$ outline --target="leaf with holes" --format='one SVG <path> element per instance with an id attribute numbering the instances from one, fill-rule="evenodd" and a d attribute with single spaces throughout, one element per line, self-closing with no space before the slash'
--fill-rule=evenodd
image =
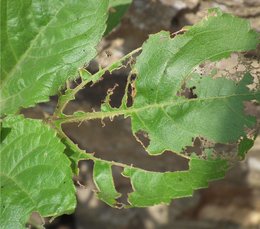
<path id="1" fill-rule="evenodd" d="M 168 32 L 161 32 L 151 36 L 143 46 L 143 51 L 138 57 L 134 69 L 138 78 L 134 81 L 133 105 L 127 108 L 124 102 L 120 108 L 111 108 L 108 103 L 102 104 L 103 117 L 107 115 L 114 116 L 122 114 L 126 117 L 130 116 L 132 121 L 132 130 L 135 135 L 140 131 L 147 133 L 150 143 L 146 149 L 150 154 L 157 155 L 169 150 L 178 153 L 182 152 L 187 146 L 192 146 L 192 140 L 199 136 L 217 143 L 230 143 L 238 141 L 240 137 L 245 137 L 245 127 L 252 127 L 255 123 L 255 119 L 244 114 L 244 101 L 259 99 L 260 90 L 249 90 L 248 85 L 252 83 L 252 78 L 248 73 L 238 84 L 226 78 L 214 79 L 208 76 L 200 77 L 192 73 L 195 67 L 207 60 L 215 61 L 229 56 L 232 52 L 250 50 L 255 48 L 258 42 L 258 34 L 251 30 L 247 22 L 239 18 L 215 10 L 213 15 L 209 16 L 198 24 L 190 27 L 184 35 L 179 35 L 172 39 Z M 184 86 L 194 88 L 197 98 L 187 98 L 181 95 Z"/>
<path id="2" fill-rule="evenodd" d="M 244 71 L 243 77 L 234 81 L 228 78 L 209 75 L 198 75 L 195 70 L 206 62 L 213 62 L 227 57 L 233 52 L 239 52 L 255 49 L 259 41 L 259 35 L 251 29 L 246 21 L 222 12 L 216 9 L 210 11 L 208 16 L 198 24 L 183 29 L 184 34 L 173 37 L 169 32 L 163 31 L 149 37 L 135 63 L 132 57 L 139 52 L 139 48 L 126 55 L 119 60 L 93 74 L 80 68 L 81 82 L 73 88 L 67 80 L 73 79 L 75 72 L 85 62 L 89 62 L 96 54 L 95 47 L 104 34 L 108 7 L 127 3 L 131 0 L 77 1 L 68 0 L 46 1 L 35 0 L 13 1 L 2 0 L 1 5 L 1 81 L 0 85 L 1 125 L 1 200 L 1 227 L 6 228 L 23 228 L 33 210 L 44 216 L 55 216 L 73 211 L 76 202 L 74 192 L 71 167 L 77 175 L 78 169 L 77 164 L 80 159 L 94 160 L 94 170 L 93 179 L 97 189 L 97 197 L 113 207 L 118 206 L 117 200 L 120 195 L 115 188 L 111 166 L 118 166 L 124 169 L 122 174 L 130 179 L 133 190 L 129 195 L 129 203 L 133 206 L 143 207 L 163 203 L 168 203 L 173 199 L 192 195 L 193 190 L 206 187 L 209 181 L 222 178 L 230 165 L 228 160 L 243 158 L 254 142 L 252 128 L 255 124 L 255 118 L 244 113 L 244 102 L 256 100 L 260 101 L 259 86 L 253 88 L 253 77 Z M 139 133 L 145 133 L 149 141 L 144 146 L 150 155 L 158 155 L 168 150 L 190 160 L 188 171 L 164 172 L 147 171 L 119 162 L 102 160 L 93 154 L 80 149 L 63 131 L 62 124 L 72 122 L 79 122 L 96 119 L 113 118 L 120 115 L 131 118 L 132 132 L 137 138 Z M 114 89 L 109 90 L 100 111 L 88 112 L 78 111 L 71 115 L 62 113 L 70 100 L 76 99 L 75 94 L 87 85 L 94 85 L 107 73 L 128 65 L 132 68 L 120 107 L 111 107 L 110 102 Z M 66 81 L 68 86 L 67 91 L 60 91 L 57 107 L 53 114 L 45 118 L 46 125 L 38 120 L 25 119 L 21 116 L 9 115 L 16 112 L 22 107 L 30 107 L 39 102 L 48 101 L 50 95 L 55 95 Z M 227 155 L 218 152 L 216 146 L 237 145 L 238 153 Z M 193 152 L 197 138 L 204 141 L 198 152 Z M 186 96 L 187 89 L 192 96 Z"/>
<path id="3" fill-rule="evenodd" d="M 191 195 L 193 190 L 206 186 L 209 180 L 222 178 L 226 169 L 227 162 L 214 152 L 215 159 L 208 157 L 207 153 L 210 148 L 204 150 L 202 155 L 203 159 L 195 159 L 184 153 L 186 148 L 193 145 L 193 140 L 198 137 L 203 138 L 211 142 L 224 144 L 237 143 L 242 139 L 247 139 L 246 128 L 252 128 L 255 124 L 255 118 L 244 114 L 244 101 L 260 100 L 260 91 L 256 89 L 252 90 L 247 87 L 254 82 L 252 76 L 248 73 L 238 82 L 222 77 L 213 79 L 212 76 L 201 76 L 192 72 L 198 65 L 207 61 L 216 61 L 227 57 L 233 52 L 249 50 L 254 49 L 258 43 L 258 34 L 250 29 L 249 24 L 243 20 L 217 10 L 213 10 L 208 17 L 198 24 L 188 28 L 184 35 L 179 35 L 172 39 L 168 32 L 161 32 L 151 36 L 143 46 L 143 50 L 134 67 L 136 78 L 131 84 L 135 93 L 132 93 L 133 105 L 129 107 L 124 99 L 120 108 L 112 108 L 109 103 L 111 92 L 107 97 L 104 104 L 102 104 L 100 113 L 84 114 L 84 116 L 101 118 L 108 117 L 112 118 L 118 115 L 123 115 L 131 118 L 133 135 L 137 135 L 140 131 L 146 133 L 149 139 L 149 143 L 146 149 L 152 155 L 162 154 L 167 149 L 190 159 L 190 170 L 183 172 L 172 172 L 162 173 L 150 172 L 127 167 L 123 174 L 131 178 L 134 191 L 129 197 L 130 203 L 134 206 L 148 206 L 163 203 L 168 203 L 172 199 Z M 182 91 L 185 87 L 194 89 L 195 97 L 189 98 L 184 96 Z M 176 182 L 177 177 L 182 177 L 183 182 Z M 235 155 L 244 154 L 248 147 L 241 152 Z M 221 165 L 225 165 L 225 170 Z"/>
<path id="4" fill-rule="evenodd" d="M 210 159 L 206 160 L 200 159 L 196 157 L 191 157 L 189 164 L 189 171 L 169 172 L 152 172 L 134 168 L 129 167 L 124 169 L 123 175 L 130 178 L 134 192 L 130 193 L 129 197 L 129 201 L 132 206 L 139 207 L 145 207 L 165 203 L 167 204 L 173 199 L 190 196 L 192 195 L 194 190 L 207 187 L 209 181 L 217 179 L 223 178 L 228 167 L 227 161 L 219 159 Z"/>
<path id="5" fill-rule="evenodd" d="M 69 79 L 74 78 L 77 70 L 83 63 L 88 63 L 96 54 L 96 46 L 101 39 L 106 27 L 105 22 L 106 22 L 109 0 L 104 0 L 100 1 L 92 0 L 87 1 L 81 0 L 76 2 L 71 0 L 43 1 L 31 1 L 27 0 L 19 1 L 13 1 L 3 0 L 1 3 L 1 71 L 0 98 L 1 114 L 6 114 L 15 113 L 20 107 L 30 107 L 40 102 L 48 101 L 49 96 L 56 94 L 59 88 Z"/>
<path id="6" fill-rule="evenodd" d="M 0 168 L 1 172 L 1 195 L 0 199 L 1 215 L 1 229 L 19 228 L 23 228 L 29 217 L 32 212 L 38 212 L 43 216 L 57 216 L 66 213 L 70 213 L 74 211 L 76 203 L 75 190 L 72 180 L 72 173 L 69 160 L 63 153 L 65 147 L 60 141 L 55 132 L 38 120 L 25 119 L 20 116 L 9 116 L 3 120 L 1 131 L 1 144 L 0 148 L 1 164 Z"/>
<path id="7" fill-rule="evenodd" d="M 218 16 L 210 16 L 198 24 L 192 27 L 184 34 L 171 39 L 167 32 L 162 32 L 152 36 L 143 47 L 143 52 L 137 59 L 136 67 L 137 79 L 135 83 L 136 94 L 130 115 L 132 119 L 132 129 L 134 134 L 140 130 L 147 132 L 150 140 L 150 144 L 147 149 L 150 154 L 159 154 L 166 150 L 169 150 L 180 153 L 186 146 L 192 146 L 192 138 L 203 137 L 212 141 L 222 143 L 236 142 L 240 136 L 245 136 L 244 129 L 245 126 L 250 127 L 254 124 L 254 119 L 245 115 L 243 111 L 243 102 L 247 100 L 251 100 L 259 98 L 259 91 L 250 91 L 246 86 L 251 83 L 252 78 L 248 75 L 237 85 L 233 81 L 222 78 L 215 80 L 209 77 L 197 78 L 190 81 L 191 73 L 195 67 L 207 60 L 217 60 L 229 56 L 231 52 L 249 50 L 255 48 L 258 41 L 256 33 L 251 30 L 247 22 L 243 20 L 227 14 L 223 14 L 218 12 Z M 195 92 L 198 98 L 188 99 L 181 96 L 177 96 L 185 85 L 189 87 L 196 87 Z"/>
<path id="8" fill-rule="evenodd" d="M 114 186 L 114 181 L 113 181 L 111 165 L 108 163 L 100 161 L 95 161 L 94 165 L 93 176 L 94 181 L 98 189 L 97 197 L 109 205 L 113 207 L 117 204 L 115 199 L 120 198 L 121 194 L 117 192 Z"/>

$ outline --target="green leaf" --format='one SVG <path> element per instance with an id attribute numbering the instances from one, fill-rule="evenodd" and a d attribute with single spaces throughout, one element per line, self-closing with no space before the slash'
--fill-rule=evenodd
<path id="1" fill-rule="evenodd" d="M 79 169 L 78 166 L 78 162 L 82 160 L 86 160 L 94 158 L 93 157 L 93 155 L 79 148 L 78 145 L 77 145 L 70 140 L 63 138 L 62 141 L 66 148 L 64 151 L 64 152 L 70 160 L 71 162 L 71 167 L 73 172 L 77 177 Z"/>
<path id="2" fill-rule="evenodd" d="M 168 32 L 163 32 L 150 36 L 148 40 L 143 46 L 143 50 L 131 72 L 136 73 L 136 79 L 128 78 L 128 85 L 131 85 L 133 105 L 128 107 L 127 100 L 128 86 L 120 108 L 111 107 L 109 103 L 111 90 L 108 94 L 100 112 L 76 113 L 72 116 L 64 117 L 65 122 L 79 122 L 85 120 L 111 118 L 120 115 L 131 118 L 133 134 L 137 136 L 140 131 L 146 133 L 150 141 L 146 149 L 150 154 L 157 155 L 167 150 L 173 151 L 190 160 L 189 164 L 190 168 L 186 171 L 161 173 L 146 171 L 126 165 L 123 174 L 131 179 L 134 192 L 129 195 L 129 202 L 134 206 L 148 206 L 163 203 L 169 203 L 171 199 L 192 195 L 193 190 L 206 187 L 209 181 L 222 178 L 228 167 L 227 155 L 218 155 L 215 148 L 211 146 L 202 145 L 200 158 L 195 155 L 190 156 L 185 151 L 186 147 L 193 146 L 194 139 L 199 138 L 212 143 L 238 143 L 247 138 L 247 130 L 255 126 L 255 118 L 245 114 L 244 109 L 244 101 L 260 100 L 260 90 L 248 88 L 253 81 L 252 76 L 247 72 L 241 80 L 233 81 L 225 77 L 215 78 L 211 76 L 201 76 L 194 73 L 195 68 L 207 61 L 216 61 L 227 57 L 233 52 L 244 51 L 254 49 L 258 43 L 258 34 L 250 29 L 249 24 L 244 20 L 221 12 L 215 9 L 210 11 L 209 16 L 198 24 L 188 28 L 187 32 L 172 38 Z M 246 145 L 241 145 L 237 155 L 242 157 L 251 145 L 247 141 Z M 100 189 L 102 196 L 110 196 L 110 191 L 106 194 L 107 187 L 114 187 L 113 184 Z M 192 97 L 185 97 L 185 89 L 192 89 L 194 94 Z M 110 171 L 108 180 L 112 180 Z M 109 200 L 115 200 L 114 196 Z"/>
<path id="3" fill-rule="evenodd" d="M 74 209 L 76 204 L 75 189 L 72 180 L 72 172 L 70 168 L 70 163 L 68 159 L 63 153 L 65 147 L 56 136 L 54 131 L 40 121 L 36 120 L 26 119 L 20 116 L 9 116 L 3 120 L 2 129 L 11 129 L 6 135 L 1 144 L 0 148 L 1 164 L 0 168 L 1 174 L 1 197 L 0 201 L 1 213 L 1 228 L 5 229 L 16 228 L 25 228 L 25 224 L 33 211 L 37 211 L 43 216 L 57 216 L 66 213 L 71 213 Z"/>
<path id="4" fill-rule="evenodd" d="M 244 159 L 248 151 L 253 147 L 256 136 L 255 135 L 254 139 L 250 139 L 246 137 L 245 137 L 239 142 L 238 149 L 238 156 L 241 158 L 239 159 Z"/>
<path id="5" fill-rule="evenodd" d="M 132 2 L 132 0 L 110 0 L 109 3 L 110 11 L 109 9 L 109 14 L 107 22 L 107 28 L 104 35 L 106 35 L 110 33 L 120 22 L 122 18 L 128 9 L 130 5 Z"/>
<path id="6" fill-rule="evenodd" d="M 123 174 L 131 179 L 134 192 L 129 195 L 129 201 L 132 206 L 143 207 L 164 203 L 168 203 L 173 199 L 192 195 L 193 190 L 206 187 L 209 181 L 223 178 L 228 167 L 228 161 L 217 157 L 214 150 L 204 147 L 202 157 L 207 155 L 205 160 L 194 156 L 189 157 L 183 154 L 184 149 L 189 146 L 193 146 L 193 140 L 197 137 L 202 138 L 214 143 L 237 143 L 241 138 L 246 138 L 246 128 L 252 128 L 255 124 L 255 118 L 244 114 L 244 101 L 260 100 L 260 91 L 249 89 L 248 85 L 253 83 L 252 77 L 248 72 L 238 83 L 223 77 L 214 79 L 210 76 L 201 76 L 192 72 L 198 65 L 207 61 L 216 61 L 229 56 L 232 52 L 250 50 L 255 48 L 258 43 L 258 34 L 251 30 L 246 21 L 215 10 L 208 17 L 198 24 L 189 28 L 185 34 L 171 38 L 169 32 L 161 32 L 151 36 L 143 46 L 143 51 L 137 59 L 134 71 L 137 77 L 132 86 L 135 92 L 132 96 L 133 105 L 128 108 L 124 102 L 120 108 L 113 108 L 108 104 L 109 99 L 102 105 L 100 114 L 93 113 L 93 116 L 103 118 L 107 116 L 111 118 L 118 115 L 123 115 L 132 119 L 132 131 L 136 135 L 140 132 L 146 133 L 150 141 L 146 149 L 150 154 L 157 155 L 167 150 L 172 151 L 190 159 L 188 171 L 157 173 L 129 167 L 125 168 Z M 192 88 L 195 96 L 187 99 L 183 94 L 184 88 Z M 243 147 L 237 155 L 243 154 L 250 146 Z M 215 153 L 210 157 L 209 151 Z"/>
<path id="7" fill-rule="evenodd" d="M 1 69 L 0 98 L 1 114 L 6 114 L 15 113 L 20 107 L 30 107 L 37 103 L 41 102 L 48 101 L 49 96 L 56 94 L 58 89 L 65 83 L 67 79 L 74 77 L 78 67 L 91 60 L 96 54 L 96 46 L 100 40 L 105 30 L 105 23 L 107 18 L 108 0 L 97 1 L 95 0 L 80 0 L 78 1 L 66 0 L 45 1 L 35 0 L 12 1 L 4 0 L 1 3 Z"/>
<path id="8" fill-rule="evenodd" d="M 195 67 L 207 60 L 218 60 L 229 56 L 231 52 L 254 49 L 258 42 L 258 34 L 250 29 L 248 22 L 230 15 L 216 11 L 217 15 L 209 16 L 198 24 L 189 28 L 187 32 L 172 39 L 168 32 L 161 32 L 150 37 L 143 47 L 143 51 L 137 59 L 135 67 L 137 74 L 135 85 L 136 94 L 133 105 L 126 113 L 132 118 L 132 130 L 135 135 L 140 131 L 147 132 L 151 144 L 146 148 L 150 154 L 160 154 L 166 150 L 180 152 L 187 146 L 191 146 L 193 138 L 202 137 L 215 142 L 224 143 L 234 142 L 238 140 L 240 136 L 244 136 L 244 126 L 251 127 L 254 123 L 254 119 L 243 114 L 243 101 L 259 98 L 259 91 L 249 91 L 247 85 L 251 83 L 251 76 L 247 74 L 237 86 L 235 82 L 224 78 L 216 79 L 209 77 L 198 78 L 191 74 Z M 195 87 L 196 98 L 190 99 L 177 95 L 182 92 L 182 86 Z M 193 81 L 188 80 L 193 76 Z"/>
<path id="9" fill-rule="evenodd" d="M 98 190 L 97 197 L 112 207 L 115 207 L 116 203 L 117 203 L 115 199 L 116 199 L 121 196 L 121 194 L 117 192 L 115 188 L 113 179 L 112 174 L 111 164 L 105 162 L 99 161 L 95 161 L 94 164 L 93 178 L 95 183 Z"/>
<path id="10" fill-rule="evenodd" d="M 89 81 L 91 79 L 92 75 L 88 70 L 84 69 L 80 69 L 79 74 L 80 72 L 80 77 L 85 81 Z"/>
<path id="11" fill-rule="evenodd" d="M 130 193 L 129 197 L 129 201 L 132 206 L 137 207 L 145 207 L 164 203 L 168 204 L 173 199 L 190 196 L 192 195 L 194 190 L 207 187 L 209 181 L 218 179 L 223 178 L 227 169 L 227 163 L 225 160 L 217 159 L 212 159 L 204 160 L 200 159 L 193 157 L 195 158 L 191 158 L 189 165 L 190 169 L 188 171 L 170 172 L 152 172 L 139 169 L 130 168 L 130 167 L 124 169 L 123 175 L 129 177 L 130 177 L 132 185 L 134 192 Z"/>
<path id="12" fill-rule="evenodd" d="M 132 0 L 109 0 L 109 7 L 116 7 L 122 5 L 131 4 L 132 2 Z"/>

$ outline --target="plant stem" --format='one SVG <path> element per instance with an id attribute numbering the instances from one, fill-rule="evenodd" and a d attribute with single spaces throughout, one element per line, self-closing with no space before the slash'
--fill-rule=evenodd
<path id="1" fill-rule="evenodd" d="M 121 115 L 125 115 L 127 112 L 127 110 L 114 110 L 116 111 L 104 112 L 91 112 L 83 113 L 82 115 L 76 116 L 75 114 L 73 115 L 64 116 L 60 118 L 53 120 L 57 126 L 58 125 L 64 123 L 73 123 L 85 121 L 91 120 L 98 119 L 110 118 L 111 119 L 117 116 Z"/>

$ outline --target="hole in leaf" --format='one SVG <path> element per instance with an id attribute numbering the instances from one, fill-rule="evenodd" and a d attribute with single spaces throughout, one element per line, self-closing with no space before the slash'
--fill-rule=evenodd
<path id="1" fill-rule="evenodd" d="M 84 101 L 85 104 L 86 102 L 89 108 L 85 111 L 91 111 L 92 106 L 95 110 L 99 110 L 100 105 L 105 99 L 107 95 L 107 92 L 116 85 L 118 85 L 118 87 L 114 90 L 110 97 L 110 105 L 113 107 L 120 107 L 122 98 L 124 94 L 127 81 L 127 75 L 116 71 L 111 74 L 108 72 L 105 73 L 102 80 L 101 80 L 97 83 L 93 84 L 89 83 L 84 89 L 80 91 L 76 97 L 78 101 Z"/>
<path id="2" fill-rule="evenodd" d="M 47 222 L 45 226 L 46 229 L 60 229 L 64 228 L 65 229 L 76 228 L 77 222 L 76 223 L 76 218 L 75 214 L 71 214 L 69 215 L 65 214 L 60 216 L 59 216 L 54 219 L 52 218 L 45 218 L 45 219 Z"/>
<path id="3" fill-rule="evenodd" d="M 116 166 L 112 166 L 112 173 L 114 180 L 115 187 L 118 192 L 121 193 L 121 196 L 116 200 L 120 203 L 126 204 L 128 203 L 127 200 L 128 197 L 127 194 L 133 191 L 132 188 L 131 184 L 130 179 L 124 176 L 122 176 L 123 168 L 118 167 Z"/>
<path id="4" fill-rule="evenodd" d="M 29 228 L 36 228 L 36 227 L 31 226 L 33 225 L 38 226 L 37 228 L 43 228 L 43 226 L 45 223 L 45 221 L 43 217 L 41 217 L 41 215 L 37 212 L 32 212 L 32 213 L 28 221 L 28 224 Z"/>
<path id="5" fill-rule="evenodd" d="M 202 156 L 203 151 L 202 148 L 202 143 L 201 139 L 197 137 L 197 139 L 196 137 L 193 141 L 193 146 L 187 146 L 184 150 L 184 154 L 190 156 L 192 156 L 190 155 L 194 153 L 198 156 Z"/>
<path id="6" fill-rule="evenodd" d="M 148 136 L 148 133 L 144 131 L 140 130 L 139 131 L 135 133 L 136 138 L 138 142 L 139 142 L 144 146 L 142 147 L 147 148 L 149 146 L 150 140 Z"/>
<path id="7" fill-rule="evenodd" d="M 107 103 L 107 105 L 113 107 L 111 108 L 115 107 L 117 107 L 112 104 L 112 99 L 110 98 L 112 98 L 114 93 L 116 90 L 116 88 L 120 85 L 116 84 L 112 87 L 110 88 L 108 88 L 106 97 L 105 97 L 104 101 L 101 102 L 103 103 Z"/>
<path id="8" fill-rule="evenodd" d="M 216 143 L 213 149 L 216 155 L 216 156 L 227 159 L 228 161 L 232 163 L 232 161 L 236 162 L 238 160 L 237 149 L 237 143 L 228 144 Z"/>
<path id="9" fill-rule="evenodd" d="M 252 87 L 259 85 L 259 70 L 260 64 L 256 56 L 255 60 L 252 60 L 252 57 L 248 57 L 247 58 L 246 53 L 233 53 L 227 58 L 216 62 L 206 61 L 195 68 L 194 73 L 200 74 L 202 77 L 209 76 L 213 77 L 214 78 L 224 77 L 228 79 L 230 79 L 236 82 L 239 82 L 244 76 L 246 72 L 250 72 L 254 79 L 254 83 L 253 83 Z"/>
<path id="10" fill-rule="evenodd" d="M 183 85 L 181 91 L 178 92 L 177 95 L 178 96 L 184 97 L 188 99 L 191 99 L 198 98 L 197 94 L 195 92 L 196 87 L 195 86 L 188 88 L 184 85 L 184 87 Z"/>
<path id="11" fill-rule="evenodd" d="M 46 117 L 46 115 L 52 115 L 56 107 L 58 98 L 57 96 L 51 96 L 49 102 L 41 103 L 38 104 L 34 107 L 26 108 L 22 108 L 20 112 L 22 114 L 27 118 L 36 119 L 45 119 Z"/>
<path id="12" fill-rule="evenodd" d="M 136 141 L 136 138 L 132 135 L 130 123 L 130 118 L 124 119 L 121 117 L 116 117 L 112 122 L 108 119 L 104 119 L 105 127 L 102 127 L 100 120 L 93 120 L 84 122 L 78 127 L 78 123 L 64 124 L 62 126 L 63 130 L 72 141 L 79 145 L 80 148 L 85 150 L 90 153 L 95 152 L 95 156 L 102 159 L 124 163 L 130 165 L 151 171 L 159 171 L 157 172 L 187 170 L 188 168 L 188 160 L 176 154 L 166 150 L 163 154 L 156 156 L 152 156 L 147 153 L 140 143 Z"/>

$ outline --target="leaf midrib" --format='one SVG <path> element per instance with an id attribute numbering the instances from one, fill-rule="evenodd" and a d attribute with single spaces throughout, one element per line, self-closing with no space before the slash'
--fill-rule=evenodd
<path id="1" fill-rule="evenodd" d="M 260 95 L 260 91 L 258 92 L 259 91 L 255 92 L 239 94 L 234 94 L 226 96 L 212 97 L 197 98 L 191 99 L 184 99 L 180 101 L 173 100 L 171 101 L 159 104 L 158 103 L 148 104 L 144 106 L 140 107 L 135 107 L 133 106 L 129 108 L 125 109 L 116 108 L 111 111 L 107 111 L 107 112 L 103 111 L 97 112 L 87 112 L 81 115 L 76 116 L 74 115 L 68 115 L 64 117 L 56 119 L 57 122 L 62 123 L 78 122 L 86 120 L 101 119 L 108 118 L 112 118 L 116 116 L 123 115 L 127 116 L 132 114 L 134 113 L 138 113 L 141 111 L 153 108 L 159 108 L 163 109 L 164 107 L 171 106 L 176 106 L 181 105 L 186 103 L 203 101 L 218 100 L 225 100 L 232 97 L 240 97 L 255 96 Z"/>

